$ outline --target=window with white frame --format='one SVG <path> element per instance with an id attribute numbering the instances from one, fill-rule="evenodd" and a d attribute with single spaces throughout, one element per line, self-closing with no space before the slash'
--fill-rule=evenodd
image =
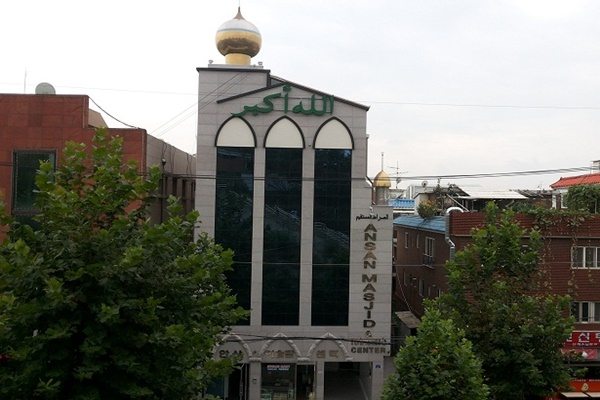
<path id="1" fill-rule="evenodd" d="M 573 246 L 571 254 L 571 268 L 599 268 L 600 266 L 598 260 L 600 251 L 600 247 L 584 246 Z"/>
<path id="2" fill-rule="evenodd" d="M 423 264 L 429 266 L 433 266 L 434 262 L 434 255 L 435 239 L 430 237 L 426 237 L 425 240 L 425 244 L 423 258 Z"/>
<path id="3" fill-rule="evenodd" d="M 560 204 L 562 209 L 564 209 L 568 208 L 567 201 L 567 193 L 562 193 L 558 195 L 560 199 Z"/>
<path id="4" fill-rule="evenodd" d="M 425 240 L 425 246 L 424 253 L 425 255 L 430 257 L 434 257 L 434 251 L 435 239 L 430 237 L 426 237 Z"/>
<path id="5" fill-rule="evenodd" d="M 409 233 L 407 232 L 405 232 L 405 243 L 404 245 L 407 250 L 409 247 Z"/>
<path id="6" fill-rule="evenodd" d="M 600 302 L 571 302 L 571 315 L 575 318 L 576 322 L 581 323 L 600 323 Z"/>
<path id="7" fill-rule="evenodd" d="M 420 248 L 420 235 L 418 232 L 416 235 L 416 248 Z"/>
<path id="8" fill-rule="evenodd" d="M 424 296 L 425 288 L 425 283 L 423 279 L 419 279 L 419 285 L 418 290 L 419 296 L 423 297 Z"/>

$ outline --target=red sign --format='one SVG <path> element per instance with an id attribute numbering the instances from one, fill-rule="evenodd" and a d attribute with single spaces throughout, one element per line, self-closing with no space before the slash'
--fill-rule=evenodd
<path id="1" fill-rule="evenodd" d="M 590 392 L 596 392 L 600 391 L 600 380 L 596 379 L 579 379 L 570 381 L 570 385 L 573 391 Z"/>
<path id="2" fill-rule="evenodd" d="M 577 393 L 585 396 L 584 392 L 585 393 L 590 392 L 600 392 L 600 380 L 596 379 L 578 379 L 570 381 L 570 386 L 571 392 Z M 566 397 L 561 396 L 558 393 L 552 396 L 544 398 L 544 400 L 559 400 Z M 578 396 L 575 398 L 584 398 Z M 568 391 L 564 393 L 569 393 Z"/>
<path id="3" fill-rule="evenodd" d="M 567 347 L 596 347 L 600 348 L 600 331 L 573 331 L 568 339 L 566 340 L 565 345 Z"/>
<path id="4" fill-rule="evenodd" d="M 562 348 L 563 355 L 564 353 L 571 354 L 576 354 L 580 355 L 583 359 L 584 360 L 598 360 L 599 350 L 595 348 L 564 348 L 563 350 Z"/>

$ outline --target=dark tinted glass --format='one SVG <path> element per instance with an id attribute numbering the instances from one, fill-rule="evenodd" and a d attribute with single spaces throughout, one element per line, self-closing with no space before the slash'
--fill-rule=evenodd
<path id="1" fill-rule="evenodd" d="M 313 290 L 312 305 L 312 325 L 344 326 L 348 324 L 348 296 L 349 280 L 348 265 L 331 265 L 329 266 L 323 266 L 313 267 L 313 276 L 312 286 Z"/>
<path id="2" fill-rule="evenodd" d="M 313 235 L 313 252 L 312 325 L 347 325 L 348 321 L 350 223 L 351 203 L 351 150 L 335 149 L 316 149 L 315 155 L 314 212 Z"/>
<path id="3" fill-rule="evenodd" d="M 34 204 L 35 202 L 35 188 L 36 190 L 35 178 L 40 166 L 40 162 L 49 161 L 54 167 L 55 163 L 55 156 L 54 152 L 41 152 L 23 151 L 14 153 L 14 164 L 12 208 L 15 215 L 32 215 L 36 212 Z"/>
<path id="4" fill-rule="evenodd" d="M 252 215 L 253 193 L 254 148 L 239 148 L 223 147 L 217 149 L 216 204 L 215 231 L 215 241 L 234 251 L 234 257 L 233 270 L 227 273 L 228 283 L 237 298 L 238 304 L 245 309 L 250 309 L 251 267 L 252 243 Z"/>
<path id="5" fill-rule="evenodd" d="M 298 325 L 299 321 L 299 264 L 275 264 L 265 264 L 263 268 L 263 287 L 262 310 L 262 321 L 263 325 Z"/>
<path id="6" fill-rule="evenodd" d="M 299 273 L 300 251 L 300 231 L 302 188 L 302 149 L 288 149 L 268 148 L 266 152 L 265 183 L 265 193 L 263 271 L 263 288 L 262 321 L 263 325 L 297 325 L 299 320 Z"/>

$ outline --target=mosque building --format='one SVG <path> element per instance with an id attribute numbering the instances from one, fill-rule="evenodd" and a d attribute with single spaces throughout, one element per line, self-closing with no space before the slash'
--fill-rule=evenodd
<path id="1" fill-rule="evenodd" d="M 222 24 L 216 35 L 216 47 L 225 57 L 225 64 L 210 63 L 207 67 L 199 68 L 196 209 L 200 212 L 202 223 L 198 229 L 214 237 L 215 241 L 234 251 L 233 269 L 226 277 L 240 305 L 249 311 L 249 318 L 232 327 L 215 352 L 215 358 L 236 357 L 240 364 L 231 375 L 211 387 L 211 392 L 229 400 L 320 400 L 330 398 L 333 393 L 346 399 L 379 399 L 385 377 L 393 368 L 390 352 L 392 265 L 392 209 L 386 205 L 373 204 L 373 186 L 367 179 L 367 141 L 366 124 L 367 106 L 272 75 L 270 70 L 250 63 L 261 47 L 261 35 L 255 26 L 243 18 L 239 9 L 235 18 Z M 390 188 L 383 175 L 377 187 Z"/>

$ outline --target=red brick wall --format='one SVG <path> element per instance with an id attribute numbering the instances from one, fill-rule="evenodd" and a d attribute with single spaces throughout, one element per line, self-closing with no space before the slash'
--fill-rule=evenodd
<path id="1" fill-rule="evenodd" d="M 446 290 L 447 283 L 445 263 L 449 256 L 449 247 L 445 240 L 444 233 L 425 231 L 419 231 L 415 229 L 394 225 L 394 234 L 397 239 L 397 244 L 395 248 L 395 264 L 396 279 L 394 300 L 403 309 L 412 311 L 415 315 L 420 316 L 424 313 L 423 304 L 423 299 L 437 297 L 438 289 Z M 425 237 L 435 238 L 434 253 L 434 261 L 431 266 L 424 263 Z M 419 293 L 419 280 L 424 281 L 424 292 L 422 297 Z M 408 248 L 405 247 L 405 236 L 408 232 Z M 407 285 L 404 284 L 405 278 Z"/>
<path id="2" fill-rule="evenodd" d="M 544 228 L 541 232 L 543 236 L 543 242 L 542 261 L 540 267 L 544 274 L 542 278 L 550 293 L 563 295 L 568 294 L 575 301 L 589 301 L 600 302 L 600 269 L 577 269 L 571 268 L 571 250 L 573 246 L 591 246 L 600 247 L 600 215 L 585 218 L 573 225 L 573 217 L 545 217 Z M 483 225 L 484 217 L 482 213 L 452 213 L 450 229 L 452 238 L 458 249 L 463 248 L 470 242 L 470 233 L 472 229 Z M 529 229 L 536 225 L 534 217 L 526 215 L 517 215 L 517 220 L 523 228 Z M 575 328 L 582 330 L 600 330 L 600 324 L 587 324 L 576 324 Z"/>
<path id="3" fill-rule="evenodd" d="M 88 125 L 89 96 L 77 95 L 22 95 L 0 94 L 0 193 L 9 213 L 11 208 L 13 152 L 17 150 L 56 150 L 57 162 L 61 163 L 62 151 L 67 141 L 73 141 L 90 145 L 95 130 Z M 145 171 L 146 147 L 146 131 L 141 129 L 116 129 L 112 128 L 108 131 L 113 135 L 121 135 L 124 139 L 124 155 L 126 160 L 137 160 L 140 166 L 140 172 Z M 0 231 L 0 241 L 3 235 Z"/>
<path id="4" fill-rule="evenodd" d="M 600 302 L 600 269 L 571 269 L 571 248 L 575 245 L 600 247 L 600 215 L 587 218 L 579 222 L 579 226 L 573 227 L 569 218 L 555 221 L 548 220 L 547 228 L 543 233 L 543 248 L 541 268 L 544 273 L 543 279 L 549 292 L 563 295 L 568 293 L 574 301 L 589 301 Z M 435 285 L 443 290 L 447 289 L 447 283 L 444 265 L 449 256 L 449 248 L 442 233 L 433 233 L 394 225 L 394 231 L 397 242 L 395 254 L 395 265 L 397 276 L 395 298 L 400 304 L 406 302 L 411 310 L 419 317 L 423 312 L 423 298 L 418 295 L 418 280 L 423 279 L 429 285 Z M 451 213 L 450 235 L 458 250 L 462 249 L 470 243 L 472 229 L 483 225 L 485 216 L 481 213 L 455 213 Z M 436 237 L 436 257 L 434 269 L 423 265 L 422 258 L 425 236 Z M 531 228 L 536 220 L 526 215 L 518 215 L 517 219 L 523 228 Z M 577 324 L 575 329 L 586 330 L 600 330 L 600 324 Z M 405 235 L 408 231 L 409 237 L 409 247 L 405 249 Z M 418 232 L 421 246 L 417 248 L 414 242 Z M 403 285 L 404 273 L 409 279 L 408 285 Z M 415 280 L 410 281 L 414 276 Z"/>

